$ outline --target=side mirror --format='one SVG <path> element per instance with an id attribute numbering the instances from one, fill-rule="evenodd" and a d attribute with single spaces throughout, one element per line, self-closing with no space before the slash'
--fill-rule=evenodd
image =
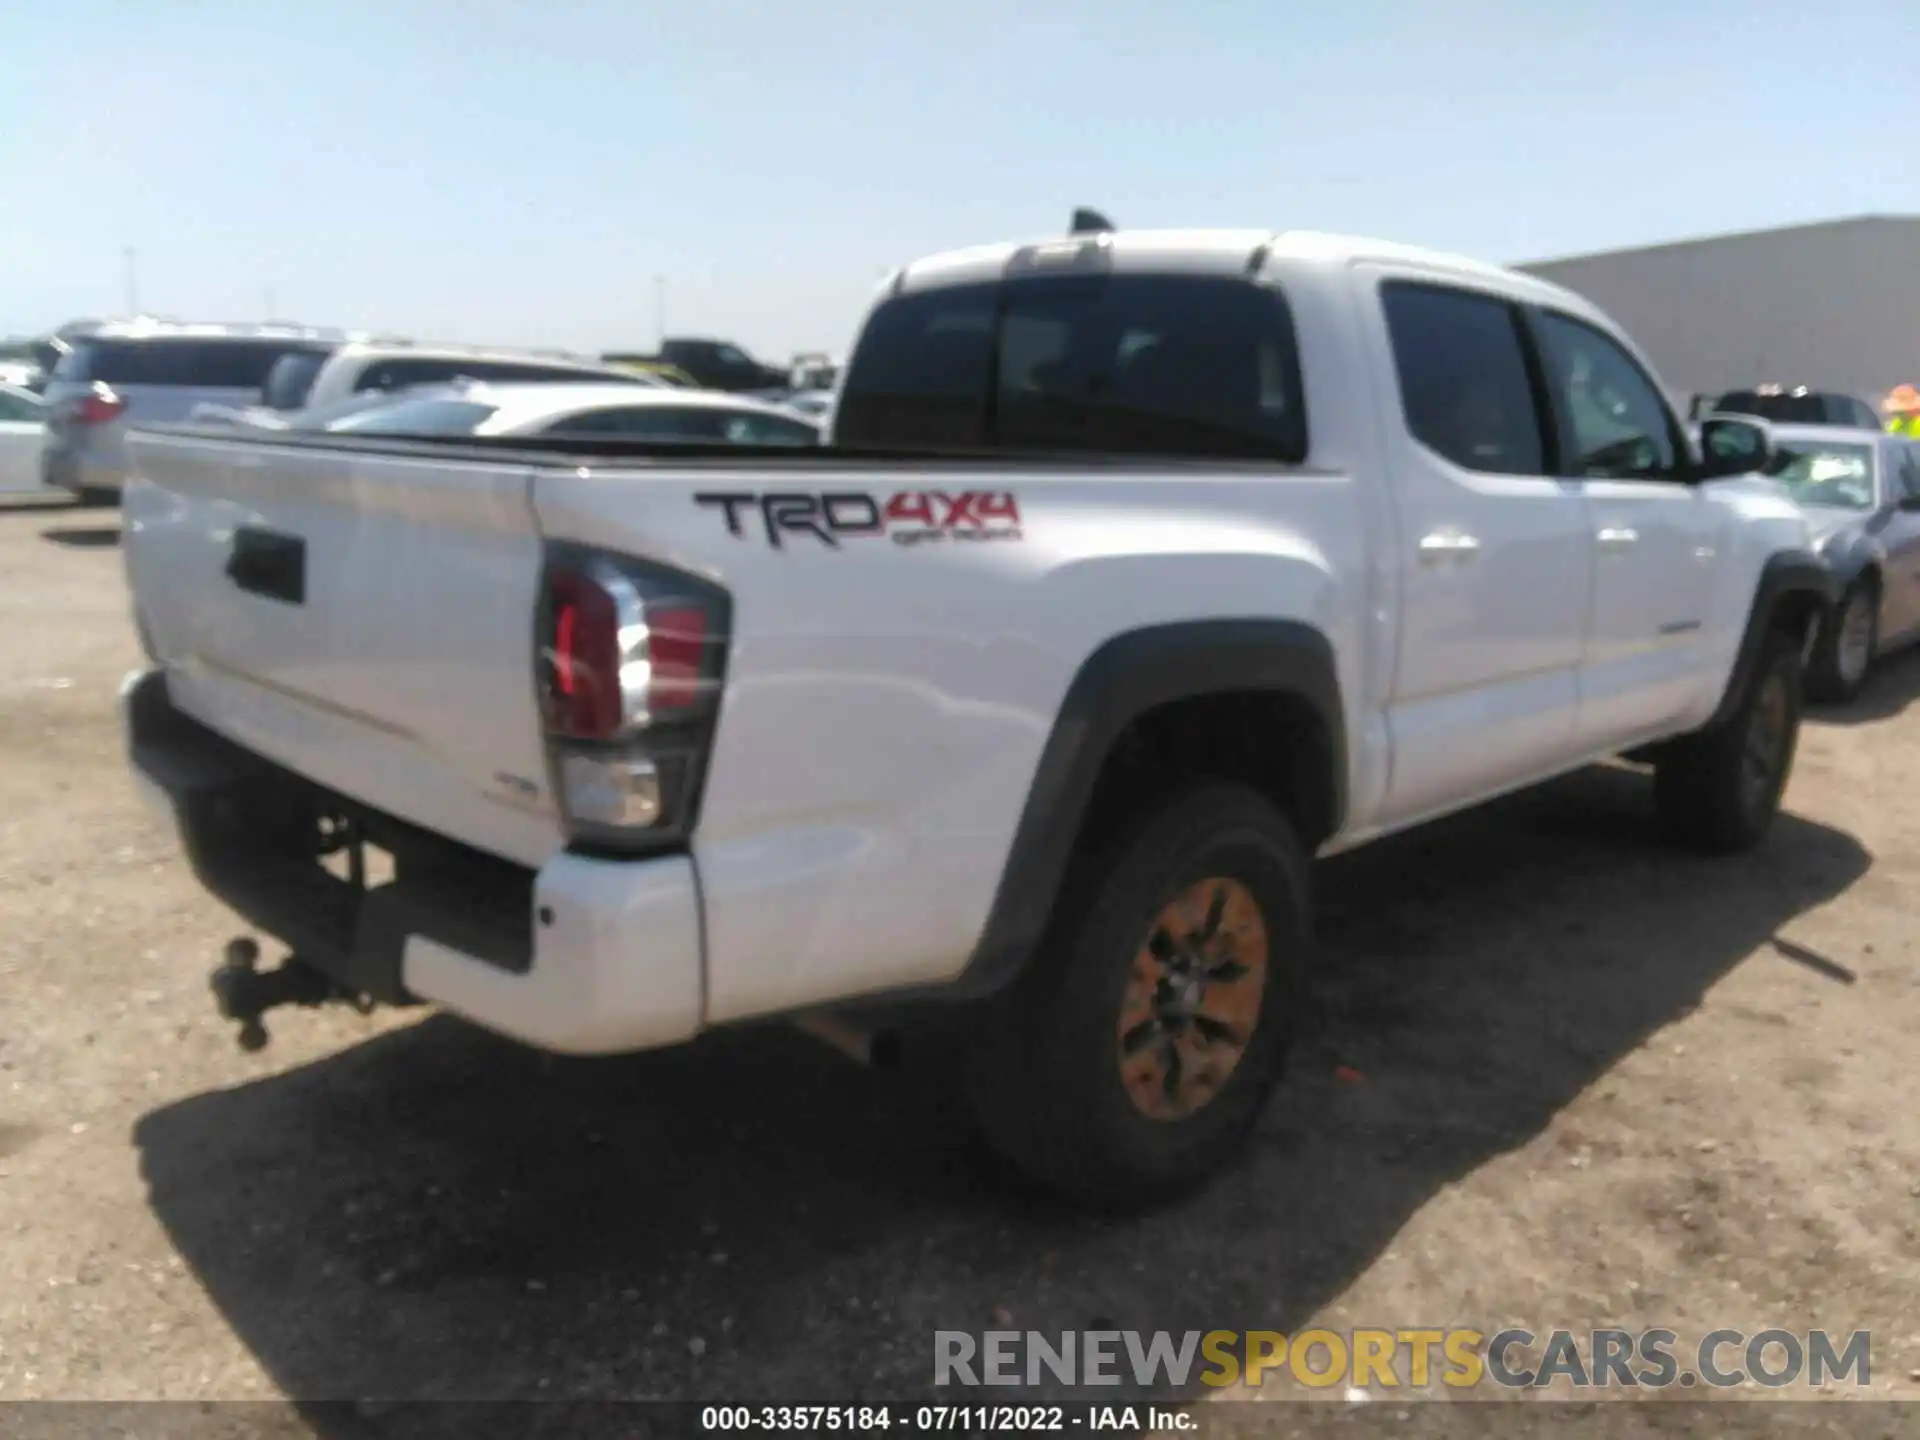
<path id="1" fill-rule="evenodd" d="M 1778 453 L 1770 431 L 1763 423 L 1745 418 L 1716 417 L 1703 420 L 1700 426 L 1701 476 L 1707 479 L 1754 473 L 1766 473 Z"/>

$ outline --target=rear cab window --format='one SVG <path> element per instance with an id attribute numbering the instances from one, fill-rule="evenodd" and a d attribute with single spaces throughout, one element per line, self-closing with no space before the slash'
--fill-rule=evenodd
<path id="1" fill-rule="evenodd" d="M 1103 276 L 1022 278 L 913 292 L 882 302 L 870 316 L 845 374 L 835 421 L 835 443 L 848 448 L 938 448 L 1259 459 L 1290 464 L 1306 459 L 1308 440 L 1299 358 L 1291 315 L 1280 291 L 1248 278 L 1123 273 Z"/>

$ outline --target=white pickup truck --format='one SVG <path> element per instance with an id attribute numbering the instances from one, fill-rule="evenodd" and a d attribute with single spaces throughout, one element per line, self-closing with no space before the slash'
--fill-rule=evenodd
<path id="1" fill-rule="evenodd" d="M 953 252 L 905 267 L 885 282 L 850 358 L 831 447 L 789 454 L 587 441 L 447 441 L 149 431 L 135 439 L 124 551 L 147 668 L 122 695 L 134 771 L 173 821 L 204 886 L 292 953 L 278 970 L 255 971 L 253 941 L 235 941 L 215 988 L 256 1045 L 260 1011 L 278 1001 L 430 1002 L 536 1047 L 579 1054 L 661 1047 L 754 1016 L 820 1017 L 868 1037 L 937 1013 L 963 1038 L 957 1064 L 987 1137 L 1036 1178 L 1089 1201 L 1143 1203 L 1195 1182 L 1234 1152 L 1287 1055 L 1310 932 L 1310 861 L 1624 751 L 1652 764 L 1656 809 L 1676 838 L 1722 852 L 1759 843 L 1776 811 L 1797 740 L 1802 651 L 1833 590 L 1797 507 L 1757 471 L 1772 453 L 1765 422 L 1712 419 L 1695 448 L 1635 347 L 1595 308 L 1551 284 L 1465 259 L 1313 232 L 1106 233 Z"/>

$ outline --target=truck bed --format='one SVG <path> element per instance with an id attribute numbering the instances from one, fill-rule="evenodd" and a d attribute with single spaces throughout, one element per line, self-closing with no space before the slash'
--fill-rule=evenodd
<path id="1" fill-rule="evenodd" d="M 1364 598 L 1334 577 L 1363 575 L 1367 517 L 1346 474 L 1256 462 L 646 445 L 623 441 L 373 439 L 173 428 L 136 435 L 125 555 L 137 609 L 176 708 L 218 735 L 346 799 L 522 867 L 537 868 L 565 847 L 536 699 L 534 614 L 551 545 L 591 545 L 702 577 L 731 596 L 731 658 L 691 852 L 705 899 L 708 1020 L 792 1009 L 821 999 L 948 980 L 967 967 L 999 889 L 1037 769 L 1070 683 L 1096 648 L 1119 632 L 1193 618 L 1309 616 L 1335 636 L 1341 657 L 1365 656 Z"/>

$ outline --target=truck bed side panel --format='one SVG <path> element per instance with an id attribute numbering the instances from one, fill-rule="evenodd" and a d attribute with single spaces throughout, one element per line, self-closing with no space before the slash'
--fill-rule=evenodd
<path id="1" fill-rule="evenodd" d="M 684 566 L 724 584 L 734 596 L 735 647 L 694 848 L 706 909 L 710 1022 L 954 978 L 968 963 L 991 907 L 1043 746 L 1075 671 L 1103 642 L 1126 630 L 1183 620 L 1282 616 L 1320 625 L 1342 658 L 1365 653 L 1365 598 L 1332 578 L 1364 576 L 1365 518 L 1347 475 L 1255 468 L 1081 471 L 858 468 L 723 473 L 540 471 L 534 497 L 542 532 Z M 961 493 L 1013 495 L 1019 538 L 910 540 L 913 522 L 825 540 L 789 530 L 775 546 L 757 504 L 738 507 L 739 534 L 730 533 L 723 507 L 695 496 L 769 492 L 839 496 L 838 513 L 909 511 L 928 493 L 936 517 Z"/>

